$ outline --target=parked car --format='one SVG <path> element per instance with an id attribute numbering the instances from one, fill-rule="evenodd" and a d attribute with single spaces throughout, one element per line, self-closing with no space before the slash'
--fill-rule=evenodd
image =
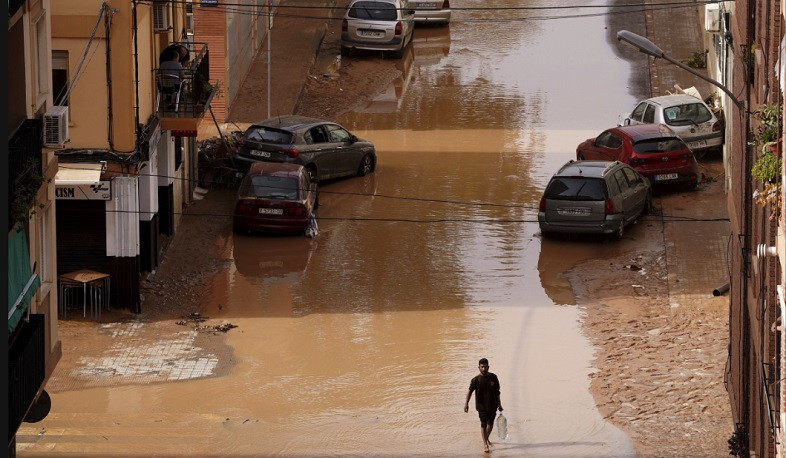
<path id="1" fill-rule="evenodd" d="M 451 13 L 450 4 L 450 0 L 414 0 L 410 2 L 410 6 L 415 9 L 415 14 L 414 19 L 416 23 L 422 23 L 448 25 L 450 21 Z"/>
<path id="2" fill-rule="evenodd" d="M 252 165 L 240 184 L 233 214 L 233 229 L 237 231 L 252 231 L 294 233 L 305 233 L 309 223 L 309 219 L 318 204 L 317 187 L 303 166 L 297 164 L 258 162 Z"/>
<path id="3" fill-rule="evenodd" d="M 652 207 L 652 190 L 650 182 L 628 165 L 618 161 L 574 161 L 570 160 L 553 175 L 546 187 L 539 204 L 538 221 L 542 235 L 547 236 L 557 233 L 582 234 L 612 234 L 622 238 L 626 226 L 634 221 L 643 213 L 649 213 Z"/>
<path id="4" fill-rule="evenodd" d="M 259 161 L 270 162 L 284 162 L 303 165 L 314 181 L 354 175 L 363 176 L 375 170 L 377 157 L 373 143 L 357 137 L 336 123 L 301 116 L 287 115 L 268 119 L 250 126 L 236 146 L 236 153 L 233 157 L 234 165 L 242 172 L 248 171 L 251 164 Z"/>
<path id="5" fill-rule="evenodd" d="M 689 188 L 695 188 L 698 183 L 698 164 L 690 148 L 668 126 L 661 124 L 640 124 L 607 129 L 595 138 L 588 139 L 577 146 L 576 155 L 578 160 L 593 160 L 620 161 L 631 165 L 637 172 L 646 177 L 655 185 L 686 183 Z"/>
<path id="6" fill-rule="evenodd" d="M 708 151 L 721 149 L 724 141 L 723 126 L 704 101 L 691 95 L 685 94 L 678 94 L 651 98 L 638 103 L 632 112 L 624 115 L 620 125 L 653 124 L 664 124 L 670 127 L 688 146 L 693 152 L 701 157 Z"/>
<path id="7" fill-rule="evenodd" d="M 410 7 L 408 0 L 353 0 L 347 9 L 342 23 L 341 46 L 341 54 L 347 56 L 353 50 L 385 51 L 397 59 L 403 57 L 405 47 L 413 40 L 415 10 Z"/>

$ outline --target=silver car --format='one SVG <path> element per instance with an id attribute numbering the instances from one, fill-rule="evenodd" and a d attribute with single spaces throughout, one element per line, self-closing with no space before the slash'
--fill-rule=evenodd
<path id="1" fill-rule="evenodd" d="M 539 225 L 543 236 L 559 233 L 580 234 L 597 234 L 614 235 L 618 238 L 622 238 L 626 226 L 634 221 L 642 214 L 649 213 L 652 207 L 652 189 L 649 181 L 628 165 L 618 161 L 568 161 L 550 180 L 540 201 L 538 216 Z"/>
<path id="2" fill-rule="evenodd" d="M 342 23 L 341 44 L 341 54 L 347 56 L 354 50 L 386 51 L 395 58 L 403 57 L 405 48 L 413 40 L 415 10 L 410 7 L 408 0 L 353 0 L 347 9 Z"/>
<path id="3" fill-rule="evenodd" d="M 697 157 L 701 157 L 708 151 L 720 149 L 724 141 L 723 125 L 704 102 L 700 99 L 687 94 L 678 94 L 650 98 L 639 103 L 631 113 L 623 115 L 624 119 L 619 125 L 652 124 L 666 124 L 684 141 Z"/>
<path id="4" fill-rule="evenodd" d="M 451 16 L 450 1 L 448 0 L 412 0 L 409 5 L 415 9 L 415 14 L 414 19 L 416 23 L 422 23 L 446 25 L 449 24 Z"/>

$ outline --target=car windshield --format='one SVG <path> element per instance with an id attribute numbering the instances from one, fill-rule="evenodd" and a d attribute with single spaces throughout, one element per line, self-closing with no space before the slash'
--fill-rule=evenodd
<path id="1" fill-rule="evenodd" d="M 253 126 L 246 132 L 244 140 L 255 142 L 272 143 L 277 144 L 288 145 L 292 143 L 293 135 L 292 133 L 285 131 L 262 126 Z"/>
<path id="2" fill-rule="evenodd" d="M 677 151 L 687 149 L 687 146 L 679 138 L 658 138 L 654 139 L 649 139 L 633 143 L 633 150 L 637 153 L 641 154 L 664 153 Z"/>
<path id="3" fill-rule="evenodd" d="M 602 201 L 606 199 L 607 195 L 607 191 L 604 180 L 599 178 L 571 177 L 555 177 L 549 184 L 544 194 L 545 198 L 557 200 L 594 201 Z"/>
<path id="4" fill-rule="evenodd" d="M 704 123 L 712 119 L 712 115 L 706 106 L 700 103 L 690 103 L 664 108 L 664 116 L 666 124 L 676 126 Z"/>
<path id="5" fill-rule="evenodd" d="M 377 20 L 384 21 L 393 21 L 397 20 L 397 11 L 394 5 L 390 3 L 371 1 L 360 1 L 353 4 L 348 14 L 350 18 Z"/>
<path id="6" fill-rule="evenodd" d="M 241 196 L 246 197 L 257 197 L 271 199 L 284 199 L 293 200 L 298 198 L 298 179 L 287 177 L 265 176 L 254 176 L 249 180 L 245 181 L 241 187 L 240 192 Z"/>

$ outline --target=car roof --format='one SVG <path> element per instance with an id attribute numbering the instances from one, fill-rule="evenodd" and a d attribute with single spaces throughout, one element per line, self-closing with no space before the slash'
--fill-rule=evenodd
<path id="1" fill-rule="evenodd" d="M 673 130 L 664 124 L 639 124 L 635 125 L 622 126 L 612 129 L 630 138 L 635 142 L 655 138 L 659 138 L 672 137 L 679 138 Z"/>
<path id="2" fill-rule="evenodd" d="M 329 123 L 331 122 L 303 116 L 293 115 L 284 115 L 273 117 L 256 123 L 251 127 L 260 127 L 258 126 L 270 127 L 289 130 L 295 130 L 299 128 L 318 124 Z"/>
<path id="3" fill-rule="evenodd" d="M 351 7 L 353 5 L 361 1 L 370 2 L 383 3 L 387 3 L 391 4 L 396 5 L 402 1 L 400 0 L 352 0 L 349 6 Z"/>
<path id="4" fill-rule="evenodd" d="M 595 178 L 600 178 L 604 176 L 608 170 L 615 168 L 616 165 L 625 165 L 618 161 L 579 160 L 571 160 L 561 167 L 558 172 L 554 174 L 555 177 L 578 176 L 583 176 Z"/>
<path id="5" fill-rule="evenodd" d="M 675 94 L 673 95 L 669 95 L 654 97 L 646 100 L 647 101 L 660 106 L 665 107 L 684 104 L 689 103 L 700 103 L 704 104 L 704 102 L 700 99 L 691 95 L 685 94 Z"/>
<path id="6" fill-rule="evenodd" d="M 303 166 L 296 164 L 289 163 L 267 162 L 259 161 L 261 162 L 255 162 L 249 167 L 248 175 L 267 176 L 276 176 L 287 177 L 285 176 L 299 177 Z"/>

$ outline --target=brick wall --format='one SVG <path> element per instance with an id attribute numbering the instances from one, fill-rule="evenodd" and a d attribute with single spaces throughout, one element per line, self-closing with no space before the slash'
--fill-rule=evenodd
<path id="1" fill-rule="evenodd" d="M 220 3 L 215 7 L 201 7 L 198 3 L 194 3 L 194 42 L 207 42 L 209 51 L 209 69 L 211 82 L 219 81 L 221 92 L 213 98 L 211 106 L 218 122 L 225 122 L 227 115 L 226 84 L 228 79 L 226 57 L 226 20 L 224 12 L 225 8 Z"/>

